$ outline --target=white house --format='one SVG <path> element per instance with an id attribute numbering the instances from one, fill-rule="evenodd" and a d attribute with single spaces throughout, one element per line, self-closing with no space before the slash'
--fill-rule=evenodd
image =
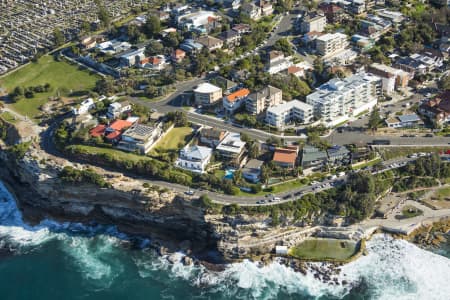
<path id="1" fill-rule="evenodd" d="M 131 111 L 132 108 L 131 105 L 128 101 L 123 101 L 121 102 L 116 102 L 112 103 L 109 105 L 107 114 L 108 118 L 113 119 L 117 117 L 126 112 Z"/>
<path id="2" fill-rule="evenodd" d="M 142 60 L 145 58 L 145 48 L 140 48 L 136 50 L 132 49 L 121 54 L 120 54 L 119 58 L 122 63 L 127 66 L 130 67 L 137 64 Z"/>
<path id="3" fill-rule="evenodd" d="M 245 166 L 242 170 L 242 174 L 245 179 L 251 182 L 255 183 L 259 182 L 261 173 L 261 169 L 264 162 L 260 160 L 254 159 L 252 159 L 247 162 Z"/>
<path id="4" fill-rule="evenodd" d="M 193 146 L 187 146 L 183 148 L 180 152 L 179 158 L 175 161 L 175 166 L 192 172 L 199 173 L 204 173 L 209 162 L 212 154 L 212 149 L 207 147 L 195 145 Z"/>
<path id="5" fill-rule="evenodd" d="M 287 255 L 288 253 L 288 247 L 286 246 L 281 246 L 279 245 L 275 247 L 275 254 L 280 255 Z"/>
<path id="6" fill-rule="evenodd" d="M 149 152 L 151 148 L 161 135 L 162 133 L 162 124 L 158 124 L 158 125 L 154 127 L 136 123 L 133 125 L 122 134 L 120 143 L 116 146 L 120 149 L 127 151 L 136 151 L 142 154 Z"/>
<path id="7" fill-rule="evenodd" d="M 90 110 L 94 108 L 95 108 L 94 100 L 92 98 L 88 98 L 88 99 L 83 100 L 80 104 L 72 108 L 72 111 L 74 115 L 81 115 L 86 113 Z"/>
<path id="8" fill-rule="evenodd" d="M 291 61 L 290 57 L 285 57 L 283 53 L 280 51 L 271 51 L 269 54 L 269 60 L 267 65 L 266 66 L 266 71 L 270 74 L 275 74 L 287 69 L 294 64 Z"/>

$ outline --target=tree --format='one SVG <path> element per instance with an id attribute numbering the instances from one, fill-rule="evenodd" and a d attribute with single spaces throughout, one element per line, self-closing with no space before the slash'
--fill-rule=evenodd
<path id="1" fill-rule="evenodd" d="M 233 181 L 235 185 L 239 185 L 241 183 L 242 179 L 242 171 L 240 170 L 236 170 L 233 175 Z"/>
<path id="2" fill-rule="evenodd" d="M 270 169 L 267 165 L 263 165 L 261 169 L 261 178 L 262 182 L 267 185 L 270 177 L 271 175 L 271 171 Z"/>
<path id="3" fill-rule="evenodd" d="M 85 20 L 83 20 L 80 27 L 81 27 L 81 30 L 85 33 L 87 33 L 91 31 L 91 26 L 89 22 Z"/>
<path id="4" fill-rule="evenodd" d="M 54 42 L 56 46 L 62 46 L 60 45 L 64 44 L 65 39 L 64 35 L 59 28 L 55 28 L 53 33 L 54 37 Z"/>
<path id="5" fill-rule="evenodd" d="M 255 142 L 251 142 L 249 145 L 248 150 L 248 154 L 250 158 L 257 158 L 259 155 L 259 147 L 257 143 Z"/>
<path id="6" fill-rule="evenodd" d="M 161 26 L 159 18 L 155 15 L 149 15 L 144 26 L 144 31 L 146 35 L 150 38 L 152 38 L 156 36 L 161 30 Z"/>
<path id="7" fill-rule="evenodd" d="M 282 51 L 285 55 L 290 56 L 294 54 L 294 52 L 292 48 L 292 46 L 287 38 L 282 38 L 275 42 L 274 46 L 273 44 L 273 49 L 280 51 Z"/>
<path id="8" fill-rule="evenodd" d="M 274 226 L 278 226 L 280 223 L 279 213 L 279 209 L 276 207 L 272 207 L 271 216 L 271 225 Z"/>
<path id="9" fill-rule="evenodd" d="M 127 28 L 127 34 L 129 38 L 132 43 L 138 43 L 141 39 L 142 34 L 141 33 L 138 27 L 134 24 L 130 24 Z"/>
<path id="10" fill-rule="evenodd" d="M 447 76 L 442 77 L 441 80 L 438 81 L 438 87 L 441 89 L 446 90 L 450 89 L 450 76 L 447 75 Z"/>
<path id="11" fill-rule="evenodd" d="M 372 130 L 372 131 L 376 131 L 380 125 L 380 124 L 382 120 L 380 116 L 379 111 L 378 109 L 373 109 L 370 115 L 368 123 L 368 128 Z"/>
<path id="12" fill-rule="evenodd" d="M 22 87 L 18 86 L 14 88 L 13 92 L 10 93 L 9 96 L 13 102 L 17 102 L 24 94 L 24 89 Z"/>
<path id="13" fill-rule="evenodd" d="M 153 40 L 149 42 L 149 43 L 146 47 L 146 54 L 151 56 L 161 54 L 164 49 L 164 47 L 159 41 Z"/>
<path id="14" fill-rule="evenodd" d="M 101 23 L 104 28 L 109 28 L 111 20 L 110 21 L 110 17 L 106 9 L 102 3 L 101 4 L 101 0 L 96 0 L 95 2 L 98 8 L 98 12 L 97 16 Z"/>
<path id="15" fill-rule="evenodd" d="M 290 11 L 292 9 L 294 0 L 278 0 L 278 7 L 280 7 L 282 11 Z"/>

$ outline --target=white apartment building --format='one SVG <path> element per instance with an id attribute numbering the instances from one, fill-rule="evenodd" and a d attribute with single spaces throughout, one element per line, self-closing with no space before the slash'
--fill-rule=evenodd
<path id="1" fill-rule="evenodd" d="M 228 95 L 223 98 L 223 107 L 226 113 L 228 114 L 232 114 L 244 104 L 247 97 L 250 93 L 250 90 L 246 89 L 247 88 L 242 88 Z"/>
<path id="2" fill-rule="evenodd" d="M 314 116 L 321 119 L 325 125 L 331 127 L 341 123 L 349 119 L 350 117 L 355 116 L 366 110 L 371 110 L 377 103 L 378 98 L 381 94 L 381 79 L 376 76 L 363 73 L 358 73 L 344 79 L 333 79 L 322 85 L 313 93 L 306 97 L 306 102 L 313 106 Z"/>
<path id="3" fill-rule="evenodd" d="M 408 72 L 385 65 L 376 63 L 372 63 L 368 68 L 368 72 L 377 76 L 382 79 L 382 85 L 383 93 L 389 95 L 393 93 L 396 89 L 400 89 L 408 87 L 409 78 L 410 76 Z"/>
<path id="4" fill-rule="evenodd" d="M 317 53 L 323 56 L 330 56 L 340 51 L 345 49 L 349 44 L 346 35 L 341 33 L 329 33 L 324 35 L 317 37 L 315 41 L 316 45 L 316 49 Z"/>
<path id="5" fill-rule="evenodd" d="M 196 145 L 192 146 L 187 146 L 180 150 L 180 154 L 179 157 L 175 163 L 175 166 L 192 172 L 199 173 L 204 173 L 212 155 L 212 149 L 207 147 L 199 146 Z"/>
<path id="6" fill-rule="evenodd" d="M 301 31 L 302 33 L 317 32 L 323 32 L 327 23 L 326 18 L 324 15 L 317 14 L 319 15 L 311 16 L 306 16 L 302 21 L 300 25 Z"/>
<path id="7" fill-rule="evenodd" d="M 293 100 L 288 102 L 287 102 L 268 108 L 266 112 L 266 122 L 270 125 L 274 126 L 281 129 L 288 124 L 295 121 L 302 123 L 311 123 L 313 116 L 313 107 L 306 103 L 302 102 L 298 100 Z"/>
<path id="8" fill-rule="evenodd" d="M 219 101 L 222 97 L 222 90 L 221 88 L 209 83 L 203 83 L 199 85 L 198 85 L 196 89 L 194 89 L 195 103 L 197 106 L 202 105 L 210 105 L 214 104 Z"/>

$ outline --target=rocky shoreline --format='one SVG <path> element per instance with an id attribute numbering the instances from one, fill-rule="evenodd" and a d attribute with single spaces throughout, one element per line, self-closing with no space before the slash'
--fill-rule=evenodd
<path id="1" fill-rule="evenodd" d="M 439 248 L 441 244 L 445 243 L 450 241 L 450 218 L 446 220 L 425 225 L 415 231 L 407 237 L 407 240 L 417 245 L 426 250 L 430 250 L 434 249 Z"/>
<path id="2" fill-rule="evenodd" d="M 360 255 L 364 255 L 364 249 L 346 262 L 329 261 L 320 263 L 308 262 L 289 257 L 277 257 L 271 253 L 277 240 L 256 247 L 248 246 L 247 250 L 242 253 L 242 237 L 250 237 L 256 228 L 260 227 L 267 221 L 267 217 L 243 216 L 219 216 L 209 215 L 202 209 L 189 200 L 169 192 L 158 192 L 145 190 L 139 182 L 133 183 L 131 179 L 121 177 L 110 189 L 87 185 L 78 185 L 62 184 L 57 177 L 57 169 L 70 162 L 64 160 L 54 161 L 47 157 L 36 159 L 43 154 L 37 149 L 32 149 L 22 161 L 14 161 L 0 146 L 0 162 L 5 167 L 0 169 L 0 179 L 4 182 L 15 197 L 26 222 L 36 224 L 47 218 L 60 222 L 79 222 L 85 224 L 114 224 L 120 232 L 130 235 L 132 248 L 134 237 L 145 237 L 151 240 L 151 248 L 172 263 L 180 262 L 185 265 L 201 265 L 212 272 L 224 271 L 228 264 L 247 258 L 262 266 L 275 261 L 303 274 L 310 273 L 325 283 L 346 285 L 346 282 L 336 282 L 342 264 L 357 259 Z M 331 238 L 350 238 L 358 240 L 370 237 L 376 230 L 361 231 L 348 228 L 329 228 L 318 225 L 317 228 L 298 228 L 289 237 L 284 236 L 282 241 L 293 245 L 312 235 L 316 235 Z M 442 232 L 450 227 L 448 222 L 445 227 L 430 227 L 435 229 L 427 232 L 418 230 L 411 241 L 425 245 L 436 244 L 437 240 L 444 241 Z M 267 229 L 263 232 L 267 235 L 276 234 L 276 229 Z M 125 182 L 131 187 L 125 190 L 120 184 Z"/>

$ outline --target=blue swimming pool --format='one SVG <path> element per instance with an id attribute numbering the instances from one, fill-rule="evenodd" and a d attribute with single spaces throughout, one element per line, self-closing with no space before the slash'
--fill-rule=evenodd
<path id="1" fill-rule="evenodd" d="M 234 174 L 235 170 L 229 169 L 225 171 L 225 175 L 224 178 L 227 179 L 233 179 Z"/>

